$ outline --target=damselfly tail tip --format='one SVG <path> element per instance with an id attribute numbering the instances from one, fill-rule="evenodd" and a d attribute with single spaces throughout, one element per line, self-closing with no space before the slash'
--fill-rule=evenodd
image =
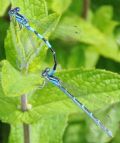
<path id="1" fill-rule="evenodd" d="M 111 137 L 113 137 L 112 131 L 109 130 L 108 133 L 109 137 L 113 138 Z"/>

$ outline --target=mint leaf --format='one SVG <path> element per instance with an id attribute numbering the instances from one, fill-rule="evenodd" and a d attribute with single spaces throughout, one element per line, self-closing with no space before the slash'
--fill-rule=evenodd
<path id="1" fill-rule="evenodd" d="M 48 115 L 46 114 L 47 115 L 42 117 L 44 118 L 41 118 L 38 122 L 31 125 L 30 124 L 31 134 L 31 142 L 40 143 L 40 142 L 45 143 L 51 143 L 49 142 L 56 143 L 62 143 L 62 138 L 64 131 L 65 128 L 67 124 L 67 115 L 61 114 L 58 113 L 57 115 L 55 114 Z M 17 125 L 13 124 L 12 123 L 10 136 L 9 143 L 15 143 L 17 139 L 17 143 L 22 143 L 23 141 L 23 132 L 22 125 L 18 124 Z"/>
<path id="2" fill-rule="evenodd" d="M 65 86 L 68 84 L 67 90 L 68 89 L 74 95 L 76 96 L 92 110 L 95 110 L 104 106 L 112 104 L 118 101 L 119 101 L 119 96 L 120 96 L 119 92 L 120 86 L 120 76 L 117 74 L 110 72 L 102 70 L 72 70 L 68 71 L 64 71 L 59 73 L 58 76 L 62 81 L 66 83 Z M 49 106 L 48 102 L 50 104 L 51 107 L 53 102 L 55 105 L 55 110 L 57 107 L 58 111 L 62 111 L 63 109 L 70 112 L 75 111 L 76 109 L 80 110 L 79 109 L 74 107 L 77 107 L 72 103 L 70 101 L 65 95 L 65 94 L 51 84 L 50 84 L 44 88 L 35 94 L 38 94 L 36 95 L 34 95 L 33 100 L 34 103 L 40 106 L 44 109 L 42 105 L 45 103 L 47 103 L 47 105 L 45 106 Z M 67 102 L 70 110 L 63 104 Z M 90 102 L 90 100 L 94 101 L 92 105 Z M 47 94 L 48 92 L 49 90 L 49 94 Z M 40 96 L 38 96 L 39 93 Z M 62 105 L 59 104 L 62 103 Z M 50 107 L 46 108 L 49 109 L 49 108 Z M 44 112 L 46 111 L 44 110 L 43 110 Z M 45 93 L 45 97 L 44 95 Z M 58 100 L 58 104 L 57 102 Z"/>
<path id="3" fill-rule="evenodd" d="M 36 0 L 32 0 L 25 2 L 27 1 L 19 0 L 15 0 L 17 1 L 11 0 L 11 3 L 13 7 L 17 7 L 17 6 L 21 8 L 21 13 L 22 13 L 27 16 L 29 20 L 29 18 L 35 19 L 39 19 L 39 20 L 44 17 L 47 16 L 48 13 L 46 4 L 45 0 L 38 0 L 40 1 Z"/>
<path id="4" fill-rule="evenodd" d="M 17 143 L 21 143 L 24 142 L 23 138 L 24 140 L 23 135 L 23 125 L 21 124 L 16 124 L 18 125 L 15 124 L 13 125 L 11 125 L 10 137 L 9 138 L 9 143 L 15 143 L 17 140 Z"/>
<path id="5" fill-rule="evenodd" d="M 99 30 L 100 28 L 100 32 L 101 31 L 107 35 L 109 35 L 109 36 L 113 34 L 114 27 L 115 28 L 118 24 L 118 22 L 117 21 L 113 21 L 112 19 L 113 15 L 113 8 L 110 6 L 103 6 L 98 9 L 93 17 L 93 23 Z"/>
<path id="6" fill-rule="evenodd" d="M 46 51 L 49 48 L 45 48 L 45 46 L 43 46 L 43 41 L 36 36 L 33 32 L 29 31 L 24 27 L 21 31 L 17 29 L 11 21 L 10 29 L 8 32 L 7 37 L 5 41 L 6 56 L 7 58 L 13 66 L 20 70 L 28 70 L 30 65 L 33 61 L 34 59 L 41 62 L 42 63 L 44 62 Z M 41 16 L 37 17 L 37 19 L 38 21 L 33 24 L 31 23 L 33 22 L 29 22 L 32 27 L 43 35 L 47 40 L 46 36 L 47 38 L 55 28 L 59 20 L 59 16 L 56 14 L 50 14 L 52 15 L 47 15 L 40 17 Z M 29 15 L 31 12 L 31 18 L 35 19 L 36 17 L 36 15 L 35 14 L 32 18 L 32 7 L 30 12 L 29 10 Z M 39 64 L 39 71 L 41 68 L 40 63 L 38 64 L 34 63 L 38 66 Z M 27 14 L 28 13 L 24 12 L 23 15 L 25 14 L 27 18 Z M 39 15 L 42 15 L 42 13 L 39 13 Z M 38 24 L 41 23 L 41 26 Z M 43 5 L 42 3 L 41 8 Z M 36 68 L 35 66 L 34 69 Z M 24 10 L 24 8 L 22 9 Z M 39 54 L 39 58 L 38 56 Z M 36 12 L 36 9 L 35 10 Z M 45 11 L 44 12 L 45 14 Z M 28 19 L 29 21 L 29 18 Z"/>
<path id="7" fill-rule="evenodd" d="M 40 32 L 41 33 L 45 33 L 43 34 L 45 38 L 46 37 L 49 37 L 55 29 L 59 21 L 60 17 L 58 14 L 54 13 L 52 14 L 51 14 L 45 17 L 40 20 L 40 24 L 37 20 L 35 24 L 37 25 L 38 32 L 39 30 Z M 44 64 L 43 64 L 44 62 L 46 51 L 43 46 L 42 48 L 41 46 L 40 51 L 39 55 L 38 53 L 37 52 L 33 52 L 29 60 L 28 61 L 29 67 L 29 71 L 40 70 L 45 68 Z M 47 49 L 48 51 L 48 46 Z M 38 56 L 36 55 L 38 54 Z"/>
<path id="8" fill-rule="evenodd" d="M 1 0 L 0 7 L 0 16 L 3 16 L 6 10 L 10 3 L 10 1 L 9 0 L 3 1 L 5 0 Z"/>
<path id="9" fill-rule="evenodd" d="M 116 139 L 116 133 L 119 129 L 120 114 L 119 110 L 120 106 L 119 102 L 117 103 L 112 105 L 107 108 L 106 108 L 102 110 L 97 113 L 98 117 L 102 114 L 102 117 L 99 118 L 101 118 L 103 123 L 110 129 L 112 129 L 113 134 L 115 139 Z M 87 119 L 87 121 L 88 129 L 89 129 L 87 133 L 87 140 L 89 140 L 91 142 L 107 142 L 112 139 L 110 138 L 109 138 L 104 134 L 105 133 L 101 131 L 97 131 L 99 130 L 95 124 Z"/>
<path id="10" fill-rule="evenodd" d="M 20 95 L 26 94 L 28 93 L 34 89 L 40 84 L 42 84 L 42 80 L 39 74 L 23 74 L 18 71 L 12 67 L 9 63 L 10 62 L 5 61 L 3 62 L 2 73 L 1 77 L 2 87 L 4 92 L 6 96 L 12 97 L 17 96 L 22 96 Z"/>
<path id="11" fill-rule="evenodd" d="M 34 41 L 32 38 L 34 34 L 31 32 L 27 32 L 29 31 L 25 28 L 24 27 L 21 31 L 16 28 L 18 27 L 15 27 L 14 23 L 11 22 L 10 26 L 10 30 L 8 32 L 7 39 L 6 37 L 5 44 L 6 54 L 7 60 L 9 60 L 13 66 L 17 68 L 22 70 L 26 68 L 28 60 L 30 56 L 33 52 L 35 52 L 38 47 L 40 48 L 40 43 L 37 37 L 35 37 Z M 27 17 L 29 21 L 29 18 L 36 19 L 36 18 L 39 20 L 44 17 L 47 16 L 47 8 L 46 4 L 44 0 L 37 1 L 27 2 L 27 3 L 23 1 L 20 0 L 14 1 L 11 2 L 13 7 L 19 6 L 21 9 L 21 13 Z M 44 47 L 44 54 L 45 52 L 46 51 Z M 28 33 L 32 34 L 28 36 Z"/>
<path id="12" fill-rule="evenodd" d="M 72 87 L 69 86 L 69 91 L 72 93 L 91 110 L 96 110 L 105 106 L 108 106 L 119 101 L 119 96 L 120 96 L 119 92 L 120 88 L 120 77 L 118 74 L 114 74 L 114 73 L 101 70 L 90 70 L 86 71 L 76 70 L 72 70 L 70 71 L 66 71 L 62 72 L 57 76 L 61 79 L 67 83 L 65 84 L 72 85 L 73 85 Z M 2 119 L 7 122 L 12 123 L 24 122 L 27 123 L 34 123 L 45 116 L 51 114 L 63 113 L 70 114 L 81 110 L 71 102 L 65 94 L 51 84 L 47 84 L 49 85 L 45 87 L 41 90 L 38 90 L 30 96 L 29 97 L 29 102 L 32 106 L 32 109 L 27 112 L 24 113 L 17 108 L 20 104 L 18 98 L 13 99 L 15 100 L 10 100 L 13 98 L 1 97 L 1 104 L 0 102 L 1 107 L 5 107 L 9 109 L 8 110 L 9 114 L 2 115 Z M 3 109 L 5 108 L 0 108 L 0 113 L 2 113 L 7 112 Z M 73 88 L 75 84 L 76 89 Z M 93 103 L 92 105 L 90 101 L 94 102 Z M 10 114 L 12 111 L 12 115 Z"/>
<path id="13" fill-rule="evenodd" d="M 111 35 L 109 36 L 103 33 L 98 29 L 91 24 L 76 16 L 73 16 L 72 19 L 69 17 L 67 16 L 63 18 L 56 30 L 54 34 L 53 33 L 53 38 L 57 38 L 68 41 L 70 39 L 77 41 L 84 42 L 82 43 L 89 44 L 93 49 L 93 50 L 99 54 L 104 56 L 105 57 L 110 58 L 114 60 L 119 62 L 120 61 L 119 54 L 120 54 L 118 48 L 119 50 L 119 48 L 116 41 L 115 40 Z"/>
<path id="14" fill-rule="evenodd" d="M 47 1 L 49 8 L 59 14 L 60 14 L 66 11 L 72 2 L 72 0 L 56 0 L 58 1 L 54 0 L 47 0 Z"/>

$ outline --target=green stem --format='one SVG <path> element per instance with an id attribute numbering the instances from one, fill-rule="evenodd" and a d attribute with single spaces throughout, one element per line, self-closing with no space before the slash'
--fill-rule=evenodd
<path id="1" fill-rule="evenodd" d="M 23 123 L 23 127 L 24 137 L 24 143 L 30 143 L 30 125 L 25 123 Z M 21 96 L 21 110 L 24 112 L 28 110 L 27 107 L 27 94 L 26 96 L 25 94 Z"/>
<path id="2" fill-rule="evenodd" d="M 83 0 L 83 8 L 82 17 L 86 20 L 88 17 L 88 13 L 90 6 L 90 0 Z"/>

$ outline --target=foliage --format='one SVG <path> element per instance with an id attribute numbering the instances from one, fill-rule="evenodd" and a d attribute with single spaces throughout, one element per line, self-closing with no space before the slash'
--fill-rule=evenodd
<path id="1" fill-rule="evenodd" d="M 60 143 L 97 142 L 101 143 L 106 142 L 111 142 L 115 143 L 119 142 L 119 123 L 120 119 L 119 117 L 120 81 L 120 75 L 115 71 L 119 71 L 120 54 L 119 47 L 119 21 L 114 19 L 113 6 L 102 5 L 100 8 L 95 0 L 92 3 L 92 9 L 89 10 L 88 19 L 86 20 L 80 17 L 83 3 L 78 0 L 79 5 L 71 0 L 33 0 L 26 1 L 20 0 L 11 0 L 10 3 L 13 7 L 18 6 L 21 8 L 21 12 L 29 19 L 30 25 L 47 38 L 49 38 L 57 54 L 58 64 L 58 68 L 56 76 L 60 78 L 66 88 L 72 93 L 104 122 L 104 124 L 112 130 L 115 137 L 116 138 L 110 139 L 81 111 L 58 89 L 49 83 L 44 88 L 40 90 L 39 87 L 43 82 L 44 80 L 41 76 L 41 71 L 47 66 L 51 66 L 53 61 L 49 51 L 45 45 L 32 33 L 26 29 L 19 30 L 18 26 L 13 22 L 7 22 L 5 12 L 10 2 L 2 2 L 0 9 L 0 21 L 1 26 L 0 31 L 1 35 L 0 40 L 1 45 L 0 48 L 0 60 L 1 58 L 0 67 L 0 119 L 2 122 L 9 123 L 11 127 L 9 143 L 23 143 L 23 137 L 22 122 L 30 124 L 31 128 L 31 141 L 37 143 Z M 27 93 L 29 103 L 32 107 L 29 111 L 23 112 L 20 109 L 20 96 Z M 105 69 L 103 70 L 97 69 L 93 69 L 96 67 Z M 104 70 L 110 67 L 110 71 Z M 110 118 L 105 118 L 107 114 Z M 109 66 L 110 61 L 113 63 Z"/>

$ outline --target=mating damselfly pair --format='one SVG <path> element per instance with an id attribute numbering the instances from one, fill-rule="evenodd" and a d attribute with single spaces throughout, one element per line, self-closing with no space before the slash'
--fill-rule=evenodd
<path id="1" fill-rule="evenodd" d="M 52 69 L 48 68 L 45 69 L 42 73 L 42 77 L 44 78 L 51 83 L 57 87 L 69 97 L 76 105 L 80 108 L 93 120 L 95 124 L 99 126 L 103 131 L 107 133 L 108 136 L 112 137 L 112 132 L 102 124 L 102 122 L 95 117 L 92 112 L 89 111 L 88 108 L 86 108 L 84 104 L 83 104 L 74 96 L 65 88 L 64 87 L 59 79 L 60 78 L 58 78 L 54 76 L 54 72 L 56 71 L 57 65 L 56 55 L 54 50 L 48 40 L 47 40 L 39 33 L 33 28 L 30 25 L 27 18 L 19 13 L 20 9 L 21 8 L 17 7 L 15 8 L 10 10 L 9 13 L 10 19 L 15 18 L 15 19 L 18 23 L 20 27 L 20 30 L 23 26 L 24 27 L 28 30 L 34 33 L 37 37 L 43 41 L 52 52 L 54 61 L 54 65 Z"/>

